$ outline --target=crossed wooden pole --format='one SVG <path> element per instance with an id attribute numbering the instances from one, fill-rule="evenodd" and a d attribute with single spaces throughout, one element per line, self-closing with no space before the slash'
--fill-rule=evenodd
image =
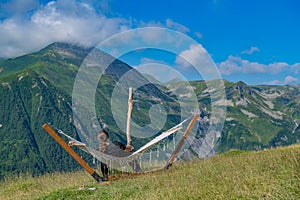
<path id="1" fill-rule="evenodd" d="M 176 158 L 182 147 L 185 142 L 185 141 L 189 135 L 196 122 L 199 117 L 199 115 L 197 114 L 195 114 L 190 122 L 181 139 L 177 145 L 174 151 L 171 156 L 167 162 L 165 166 L 165 169 L 170 169 L 168 168 L 172 165 Z"/>
<path id="2" fill-rule="evenodd" d="M 65 149 L 80 165 L 98 182 L 101 183 L 102 181 L 102 179 L 97 172 L 86 163 L 71 147 L 55 132 L 48 124 L 44 124 L 43 127 L 53 139 Z"/>

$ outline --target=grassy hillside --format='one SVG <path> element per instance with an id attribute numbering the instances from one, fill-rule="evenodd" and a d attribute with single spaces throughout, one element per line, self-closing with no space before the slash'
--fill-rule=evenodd
<path id="1" fill-rule="evenodd" d="M 36 178 L 32 178 L 27 176 L 23 176 L 7 179 L 0 184 L 0 199 L 106 199 L 295 199 L 299 198 L 300 190 L 300 144 L 292 146 L 264 151 L 253 152 L 247 151 L 230 151 L 224 154 L 219 155 L 211 159 L 196 161 L 189 163 L 177 163 L 167 171 L 163 171 L 131 178 L 125 178 L 113 181 L 111 185 L 96 184 L 92 178 L 86 173 L 81 171 L 76 173 L 62 173 L 49 174 Z M 96 190 L 81 190 L 77 189 L 82 185 L 92 187 L 96 187 Z"/>

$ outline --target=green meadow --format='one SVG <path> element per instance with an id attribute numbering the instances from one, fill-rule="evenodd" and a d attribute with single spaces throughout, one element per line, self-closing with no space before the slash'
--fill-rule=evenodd
<path id="1" fill-rule="evenodd" d="M 110 185 L 96 183 L 88 173 L 81 171 L 70 173 L 58 173 L 48 174 L 38 177 L 33 177 L 24 174 L 17 177 L 6 177 L 0 184 L 0 199 L 300 199 L 300 144 L 290 146 L 262 151 L 245 151 L 233 150 L 216 156 L 212 158 L 185 163 L 176 162 L 168 171 L 163 170 L 153 173 L 129 177 L 122 177 L 116 180 L 112 180 Z M 79 189 L 83 185 L 85 189 Z"/>

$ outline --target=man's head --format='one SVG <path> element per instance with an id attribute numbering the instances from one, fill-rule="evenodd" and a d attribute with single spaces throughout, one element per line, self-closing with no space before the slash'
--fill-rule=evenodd
<path id="1" fill-rule="evenodd" d="M 99 142 L 107 142 L 107 141 L 109 137 L 109 135 L 107 131 L 105 130 L 103 130 L 98 133 L 98 138 Z"/>

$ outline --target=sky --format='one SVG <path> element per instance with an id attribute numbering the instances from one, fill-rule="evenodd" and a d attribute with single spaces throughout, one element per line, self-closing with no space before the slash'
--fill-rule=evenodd
<path id="1" fill-rule="evenodd" d="M 54 1 L 42 0 L 1 0 L 0 5 L 0 58 L 11 58 L 37 51 L 51 43 L 58 41 L 63 42 L 70 42 L 87 46 L 95 45 L 114 34 L 135 28 L 150 27 L 162 27 L 178 31 L 190 37 L 204 47 L 220 71 L 222 78 L 233 82 L 242 81 L 251 85 L 267 84 L 272 85 L 283 85 L 300 84 L 300 2 L 296 0 L 195 0 L 186 1 L 154 0 L 149 1 L 135 0 L 58 0 Z M 179 68 L 182 63 L 178 62 L 177 55 L 170 55 L 166 52 L 149 50 L 142 52 L 136 52 L 120 58 L 132 66 L 136 66 L 153 62 L 161 63 Z M 187 79 L 198 79 L 192 75 L 187 73 Z M 186 51 L 191 53 L 189 56 L 193 56 L 192 51 Z"/>

